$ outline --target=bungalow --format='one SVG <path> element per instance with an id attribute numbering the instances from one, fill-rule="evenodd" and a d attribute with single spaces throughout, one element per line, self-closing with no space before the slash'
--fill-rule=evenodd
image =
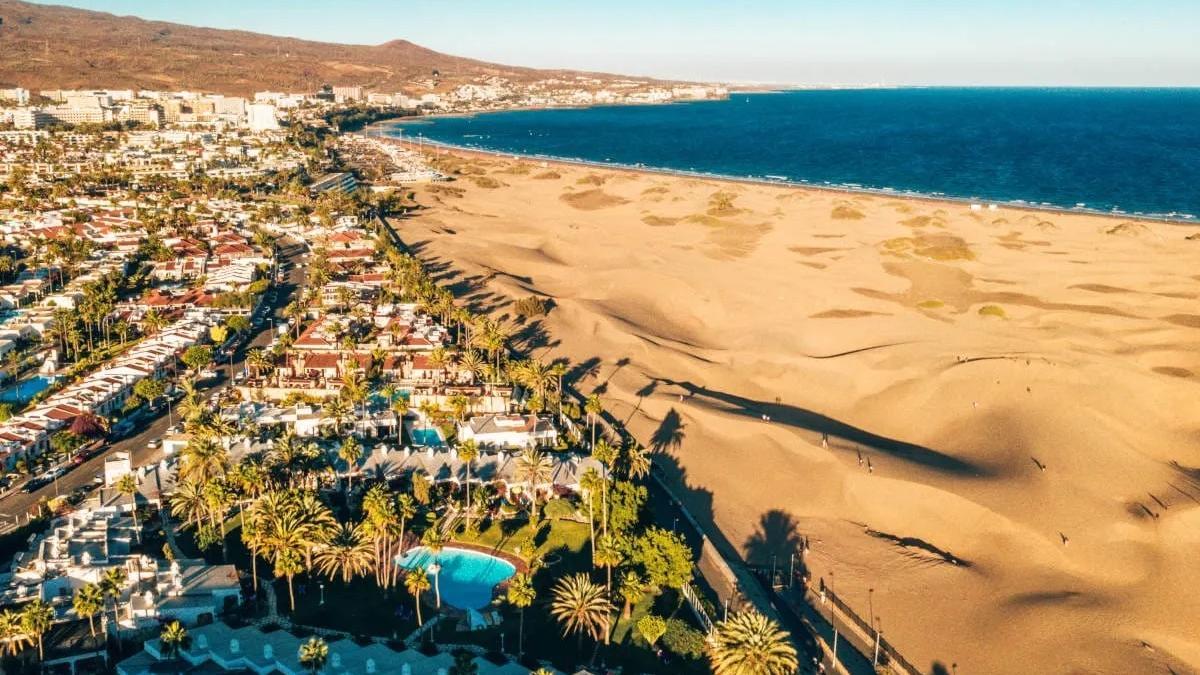
<path id="1" fill-rule="evenodd" d="M 307 638 L 294 635 L 286 630 L 265 631 L 255 626 L 232 627 L 221 621 L 189 630 L 190 640 L 176 652 L 164 645 L 159 637 L 148 640 L 141 651 L 116 665 L 117 675 L 152 675 L 165 672 L 226 673 L 278 673 L 282 675 L 300 675 L 311 672 L 311 668 L 299 660 L 301 646 Z M 328 659 L 323 670 L 334 673 L 417 675 L 456 672 L 456 658 L 447 651 L 430 656 L 417 649 L 396 651 L 381 643 L 359 644 L 351 639 L 332 641 L 328 647 Z M 474 657 L 471 671 L 480 675 L 529 675 L 530 669 L 513 662 L 498 664 L 482 657 Z M 578 671 L 575 675 L 588 675 L 587 671 Z"/>

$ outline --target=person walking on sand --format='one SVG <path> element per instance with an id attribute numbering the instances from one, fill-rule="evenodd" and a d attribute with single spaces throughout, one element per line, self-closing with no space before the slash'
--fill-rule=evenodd
<path id="1" fill-rule="evenodd" d="M 821 444 L 823 449 L 828 449 L 828 434 L 823 432 L 821 439 Z"/>
<path id="2" fill-rule="evenodd" d="M 856 448 L 858 463 L 859 466 L 862 467 L 864 463 L 861 448 Z"/>
<path id="3" fill-rule="evenodd" d="M 868 470 L 869 473 L 873 473 L 873 466 L 870 459 L 868 457 L 866 461 Z"/>

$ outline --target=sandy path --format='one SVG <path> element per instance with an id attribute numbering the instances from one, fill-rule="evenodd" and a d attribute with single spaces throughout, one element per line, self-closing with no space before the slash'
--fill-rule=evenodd
<path id="1" fill-rule="evenodd" d="M 789 553 L 798 533 L 813 539 L 812 573 L 836 571 L 837 589 L 865 616 L 869 589 L 884 632 L 917 665 L 958 662 L 961 672 L 1189 672 L 1200 668 L 1200 594 L 1191 589 L 1200 560 L 1200 244 L 1185 227 L 1072 214 L 974 210 L 965 205 L 730 183 L 494 158 L 462 157 L 452 162 L 464 174 L 454 185 L 418 188 L 423 214 L 398 225 L 425 257 L 451 265 L 448 273 L 476 305 L 505 316 L 513 299 L 535 293 L 554 299 L 555 309 L 525 334 L 546 359 L 570 358 L 583 391 L 600 390 L 606 404 L 673 467 L 696 513 L 712 521 L 743 555 L 758 562 Z"/>

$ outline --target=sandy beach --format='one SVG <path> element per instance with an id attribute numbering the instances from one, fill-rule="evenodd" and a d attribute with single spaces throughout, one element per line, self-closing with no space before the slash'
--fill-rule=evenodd
<path id="1" fill-rule="evenodd" d="M 656 460 L 683 489 L 693 514 L 717 527 L 731 546 L 752 563 L 788 555 L 800 535 L 812 540 L 809 568 L 814 578 L 836 573 L 836 590 L 864 616 L 872 607 L 889 639 L 916 665 L 957 663 L 959 673 L 1055 672 L 1122 673 L 1200 671 L 1200 594 L 1190 588 L 1200 569 L 1200 242 L 1197 227 L 1070 213 L 972 208 L 967 204 L 690 178 L 439 150 L 439 161 L 460 173 L 455 181 L 417 186 L 418 216 L 394 221 L 401 236 L 447 275 L 475 307 L 512 320 L 512 301 L 535 293 L 553 301 L 545 319 L 514 330 L 542 359 L 569 358 L 581 392 L 599 391 L 607 408 L 660 456 Z"/>

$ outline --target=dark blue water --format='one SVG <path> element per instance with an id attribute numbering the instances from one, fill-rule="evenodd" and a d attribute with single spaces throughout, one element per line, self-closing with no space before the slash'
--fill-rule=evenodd
<path id="1" fill-rule="evenodd" d="M 1184 218 L 1200 215 L 1200 89 L 900 89 L 896 90 L 814 91 L 732 96 L 730 100 L 658 106 L 623 106 L 491 113 L 468 117 L 433 118 L 392 126 L 387 133 L 429 139 L 450 144 L 516 153 L 745 177 L 780 177 L 792 181 L 1073 208 L 1083 204 L 1090 209 Z"/>

